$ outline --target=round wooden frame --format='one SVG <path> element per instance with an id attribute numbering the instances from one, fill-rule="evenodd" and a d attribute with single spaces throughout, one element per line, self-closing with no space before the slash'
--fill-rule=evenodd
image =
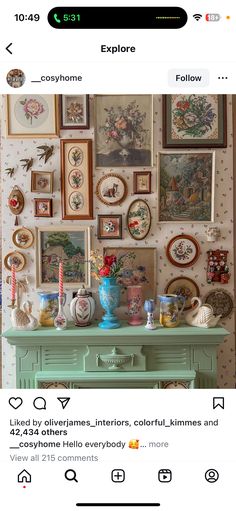
<path id="1" fill-rule="evenodd" d="M 193 266 L 198 259 L 200 255 L 200 246 L 196 239 L 189 235 L 185 234 L 181 234 L 174 237 L 170 240 L 168 244 L 166 249 L 166 253 L 167 257 L 171 264 L 180 268 L 184 268 L 188 267 Z M 174 243 L 178 240 L 182 239 L 191 241 L 194 245 L 196 249 L 196 254 L 194 257 L 190 262 L 184 263 L 183 264 L 175 261 L 172 257 L 170 253 L 171 248 Z"/>
<path id="2" fill-rule="evenodd" d="M 25 256 L 21 253 L 17 251 L 7 253 L 4 259 L 4 264 L 5 268 L 9 271 L 11 271 L 11 265 L 8 264 L 8 258 L 15 255 L 15 256 L 19 257 L 20 260 L 21 258 L 22 263 L 20 267 L 19 268 L 15 267 L 15 271 L 18 272 L 22 271 L 24 268 L 26 264 L 26 260 Z"/>
<path id="3" fill-rule="evenodd" d="M 14 245 L 18 248 L 23 249 L 27 249 L 32 246 L 32 245 L 34 241 L 34 236 L 33 232 L 29 229 L 24 227 L 19 227 L 21 228 L 16 229 L 13 234 L 12 237 L 12 241 Z M 16 240 L 17 235 L 19 232 L 20 231 L 24 231 L 28 234 L 29 238 L 29 241 L 24 245 L 18 244 Z"/>
<path id="4" fill-rule="evenodd" d="M 165 289 L 165 294 L 168 294 L 172 292 L 169 289 L 171 285 L 179 280 L 185 280 L 192 284 L 195 287 L 196 293 L 193 295 L 199 297 L 200 295 L 200 291 L 198 286 L 194 280 L 188 277 L 183 276 L 179 276 L 179 277 L 174 278 L 168 282 L 168 283 Z M 187 306 L 185 305 L 183 310 L 186 311 L 191 309 L 192 307 L 191 303 L 189 306 Z"/>
<path id="5" fill-rule="evenodd" d="M 135 199 L 130 205 L 128 210 L 126 220 L 127 224 L 127 228 L 130 235 L 133 239 L 137 241 L 142 240 L 146 238 L 150 230 L 152 221 L 151 213 L 150 208 L 146 201 L 142 199 Z M 149 226 L 144 236 L 140 237 L 137 237 L 132 234 L 129 227 L 128 222 L 129 213 L 133 205 L 138 202 L 141 202 L 146 205 L 145 206 L 147 209 L 149 213 Z"/>
<path id="6" fill-rule="evenodd" d="M 111 173 L 103 176 L 98 182 L 96 188 L 96 194 L 99 200 L 104 204 L 110 206 L 118 205 L 122 203 L 125 199 L 127 195 L 128 191 L 127 184 L 123 177 L 122 178 L 119 174 L 115 174 Z M 124 187 L 124 192 L 123 196 L 116 201 L 112 202 L 112 203 L 107 200 L 101 195 L 101 191 L 100 191 L 102 183 L 107 179 L 112 177 L 117 179 L 121 181 Z"/>

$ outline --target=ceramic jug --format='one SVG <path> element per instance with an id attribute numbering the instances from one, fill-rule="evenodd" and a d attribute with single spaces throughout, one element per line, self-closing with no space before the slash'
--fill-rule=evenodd
<path id="1" fill-rule="evenodd" d="M 38 294 L 40 298 L 40 307 L 39 322 L 41 326 L 49 327 L 53 327 L 54 325 L 54 321 L 58 313 L 58 292 L 39 292 Z M 63 306 L 65 303 L 66 299 L 66 295 L 64 294 Z"/>
<path id="2" fill-rule="evenodd" d="M 172 294 L 165 294 L 163 295 L 159 295 L 158 297 L 160 301 L 160 323 L 162 326 L 172 328 L 178 326 L 180 319 L 180 315 L 183 310 L 185 302 L 185 298 L 184 297 Z M 179 304 L 181 302 L 182 306 L 179 311 Z"/>

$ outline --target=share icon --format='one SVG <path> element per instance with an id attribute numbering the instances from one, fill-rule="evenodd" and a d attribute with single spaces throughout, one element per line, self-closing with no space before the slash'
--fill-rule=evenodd
<path id="1" fill-rule="evenodd" d="M 58 400 L 61 404 L 63 409 L 65 409 L 70 400 L 70 398 L 59 397 L 57 398 Z"/>

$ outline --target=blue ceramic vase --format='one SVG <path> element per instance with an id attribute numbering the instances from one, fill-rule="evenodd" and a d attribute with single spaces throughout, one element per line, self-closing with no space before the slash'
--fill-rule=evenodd
<path id="1" fill-rule="evenodd" d="M 99 327 L 105 329 L 113 329 L 121 327 L 119 320 L 115 315 L 113 311 L 119 306 L 120 300 L 120 286 L 116 283 L 116 278 L 112 277 L 102 277 L 102 282 L 99 287 L 99 296 L 101 305 L 105 312 L 100 323 L 99 322 Z"/>

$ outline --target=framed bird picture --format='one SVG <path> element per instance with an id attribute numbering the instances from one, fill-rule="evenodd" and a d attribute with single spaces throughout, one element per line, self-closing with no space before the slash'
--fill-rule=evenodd
<path id="1" fill-rule="evenodd" d="M 7 113 L 6 136 L 9 138 L 56 138 L 59 136 L 58 107 L 58 96 L 50 94 L 46 95 L 32 94 L 12 94 L 7 96 L 7 102 L 6 107 Z"/>

